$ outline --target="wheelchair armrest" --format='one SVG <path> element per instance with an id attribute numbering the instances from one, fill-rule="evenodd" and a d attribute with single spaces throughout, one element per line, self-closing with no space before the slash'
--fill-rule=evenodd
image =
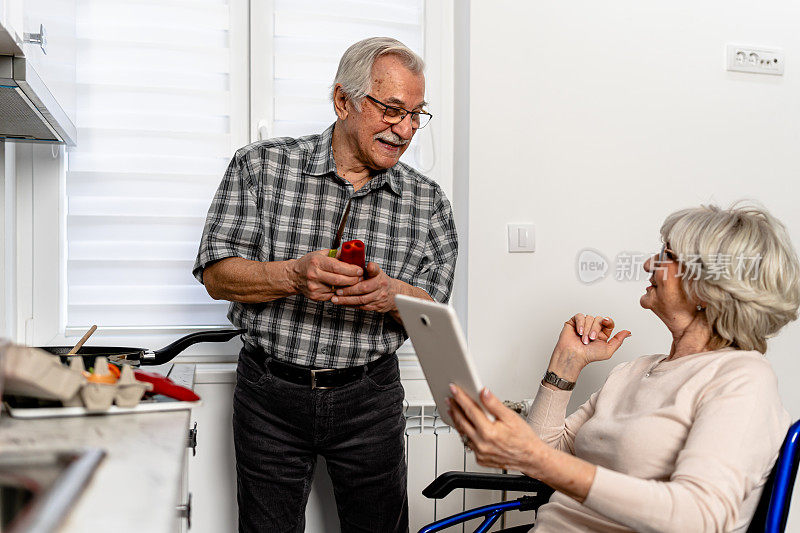
<path id="1" fill-rule="evenodd" d="M 536 479 L 523 475 L 463 472 L 451 471 L 440 475 L 423 490 L 422 494 L 428 498 L 439 499 L 446 497 L 452 491 L 459 488 L 493 490 L 506 490 L 522 492 L 532 492 L 548 497 L 555 491 L 544 483 Z"/>

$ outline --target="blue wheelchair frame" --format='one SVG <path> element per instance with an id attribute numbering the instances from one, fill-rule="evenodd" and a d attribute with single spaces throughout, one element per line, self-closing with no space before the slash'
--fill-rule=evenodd
<path id="1" fill-rule="evenodd" d="M 548 501 L 554 490 L 543 482 L 523 475 L 518 475 L 460 472 L 447 472 L 439 476 L 423 490 L 423 495 L 429 498 L 439 499 L 444 497 L 454 490 L 459 488 L 493 490 L 506 490 L 529 493 L 534 495 L 521 497 L 515 500 L 489 505 L 459 513 L 440 520 L 422 528 L 418 533 L 433 533 L 476 518 L 485 517 L 484 521 L 476 528 L 475 533 L 484 533 L 497 521 L 504 512 L 515 509 L 520 511 L 535 510 Z"/>
<path id="2" fill-rule="evenodd" d="M 763 531 L 769 533 L 782 533 L 785 528 L 791 501 L 791 497 L 800 460 L 800 419 L 790 427 L 773 470 L 774 479 L 771 485 L 765 486 L 764 493 L 769 493 L 769 502 Z"/>
<path id="3" fill-rule="evenodd" d="M 426 497 L 438 499 L 443 498 L 456 489 L 510 490 L 536 494 L 514 500 L 481 507 L 459 513 L 432 523 L 420 529 L 418 533 L 433 533 L 476 518 L 484 517 L 484 521 L 475 529 L 475 533 L 483 533 L 493 526 L 504 512 L 512 510 L 535 510 L 548 501 L 554 490 L 541 481 L 522 475 L 515 475 L 457 472 L 447 472 L 437 477 L 423 492 Z M 800 461 L 800 419 L 791 426 L 783 443 L 777 460 L 763 490 L 761 498 L 747 532 L 752 533 L 784 533 L 788 516 L 792 493 Z"/>

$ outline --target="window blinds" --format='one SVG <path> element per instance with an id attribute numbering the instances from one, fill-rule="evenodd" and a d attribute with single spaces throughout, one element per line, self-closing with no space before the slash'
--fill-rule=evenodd
<path id="1" fill-rule="evenodd" d="M 78 146 L 68 154 L 67 187 L 67 331 L 96 323 L 106 328 L 159 329 L 190 325 L 225 325 L 226 302 L 214 302 L 190 274 L 209 203 L 232 154 L 232 121 L 247 119 L 232 116 L 234 98 L 246 98 L 246 94 L 233 94 L 229 5 L 223 0 L 162 1 L 79 0 L 77 8 L 77 110 Z"/>
<path id="2" fill-rule="evenodd" d="M 226 318 L 227 302 L 213 302 L 191 272 L 207 209 L 234 150 L 248 141 L 234 132 L 249 129 L 249 118 L 246 87 L 247 68 L 239 70 L 236 61 L 248 62 L 248 49 L 237 50 L 232 43 L 238 30 L 233 10 L 248 3 L 242 0 L 78 0 L 77 16 L 78 146 L 68 154 L 67 189 L 67 332 L 81 332 L 95 322 L 108 329 L 154 332 L 166 329 L 190 329 L 229 325 Z M 353 41 L 376 35 L 396 37 L 422 56 L 424 40 L 424 0 L 393 2 L 382 0 L 273 0 L 263 20 L 250 24 L 251 31 L 267 30 L 273 36 L 267 50 L 251 49 L 251 69 L 261 69 L 259 58 L 269 58 L 271 87 L 249 98 L 266 98 L 272 111 L 271 136 L 299 136 L 322 131 L 336 119 L 327 96 L 341 55 Z M 402 160 L 418 167 L 416 138 Z"/>
<path id="3" fill-rule="evenodd" d="M 383 36 L 398 39 L 424 58 L 424 0 L 410 0 L 402 2 L 379 0 L 274 0 L 274 82 L 274 112 L 273 135 L 295 137 L 321 131 L 334 122 L 336 117 L 329 99 L 330 90 L 341 56 L 350 45 L 366 37 Z M 418 140 L 423 129 L 416 136 L 401 160 L 420 169 Z"/>
<path id="4" fill-rule="evenodd" d="M 330 91 L 340 57 L 351 44 L 366 37 L 383 36 L 396 38 L 423 57 L 423 0 L 401 2 L 337 0 L 275 0 L 274 27 L 274 136 L 298 136 L 323 130 L 336 119 L 329 98 Z"/>

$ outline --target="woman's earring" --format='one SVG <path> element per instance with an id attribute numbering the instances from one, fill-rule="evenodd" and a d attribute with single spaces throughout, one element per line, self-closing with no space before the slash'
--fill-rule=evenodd
<path id="1" fill-rule="evenodd" d="M 696 307 L 697 311 L 704 311 L 705 309 L 705 308 L 698 304 Z"/>

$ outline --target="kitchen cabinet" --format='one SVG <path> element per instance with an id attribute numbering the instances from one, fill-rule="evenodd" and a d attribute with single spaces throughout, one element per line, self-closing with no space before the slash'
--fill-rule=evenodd
<path id="1" fill-rule="evenodd" d="M 76 38 L 76 0 L 0 0 L 0 110 L 0 139 L 64 142 L 73 146 L 77 141 L 77 132 L 75 127 L 77 103 L 76 68 L 77 43 Z"/>
<path id="2" fill-rule="evenodd" d="M 22 49 L 29 66 L 33 67 L 72 123 L 76 123 L 76 55 L 77 51 L 76 30 L 76 0 L 24 0 L 23 24 L 24 32 L 30 34 L 38 34 L 44 29 L 45 43 L 41 45 L 34 43 L 24 43 Z"/>
<path id="3" fill-rule="evenodd" d="M 201 397 L 202 405 L 192 410 L 192 424 L 197 423 L 197 455 L 193 457 L 189 451 L 188 490 L 192 495 L 192 533 L 213 533 L 237 530 L 236 478 L 232 431 L 232 400 L 235 381 L 235 364 L 196 364 L 194 391 Z"/>
<path id="4" fill-rule="evenodd" d="M 21 51 L 20 45 L 23 39 L 23 0 L 0 0 L 0 54 L 14 55 Z"/>
<path id="5" fill-rule="evenodd" d="M 180 530 L 182 520 L 176 512 L 176 505 L 183 500 L 180 481 L 185 474 L 187 433 L 191 413 L 187 410 L 135 414 L 26 420 L 10 418 L 7 414 L 0 415 L 0 449 L 4 452 L 24 451 L 29 453 L 80 450 L 88 447 L 102 449 L 106 454 L 58 530 L 63 533 L 81 533 L 89 531 L 113 531 L 117 533 L 174 533 Z"/>
<path id="6" fill-rule="evenodd" d="M 0 417 L 0 457 L 7 453 L 25 452 L 29 455 L 77 454 L 88 448 L 100 450 L 104 457 L 95 470 L 89 482 L 75 500 L 68 515 L 64 518 L 58 530 L 63 533 L 94 531 L 173 533 L 188 531 L 192 508 L 187 473 L 194 450 L 189 446 L 192 442 L 190 424 L 192 403 L 168 402 L 176 410 L 140 412 L 129 414 L 82 416 L 54 418 L 13 418 L 4 413 Z M 194 379 L 194 364 L 167 364 L 149 369 L 169 376 L 176 384 L 191 387 Z"/>

